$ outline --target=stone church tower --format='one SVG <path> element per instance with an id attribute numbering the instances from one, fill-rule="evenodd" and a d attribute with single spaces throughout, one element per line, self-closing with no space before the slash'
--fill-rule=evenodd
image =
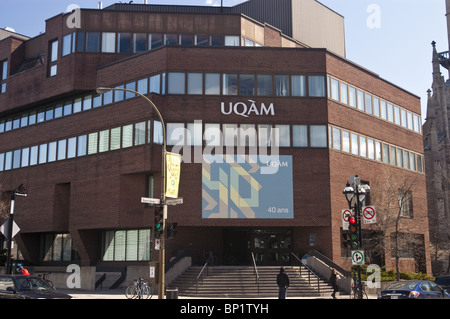
<path id="1" fill-rule="evenodd" d="M 450 177 L 450 134 L 449 130 L 450 100 L 450 77 L 446 81 L 441 72 L 441 66 L 450 72 L 450 0 L 446 0 L 446 11 L 449 46 L 448 50 L 443 52 L 438 52 L 436 48 L 436 43 L 432 41 L 432 65 L 433 77 L 432 88 L 428 92 L 427 111 L 426 120 L 423 126 L 423 131 L 425 162 L 425 169 L 427 181 L 428 210 L 429 214 L 430 234 L 430 240 L 432 244 L 432 248 L 431 253 L 433 274 L 450 274 L 450 207 L 449 199 Z"/>

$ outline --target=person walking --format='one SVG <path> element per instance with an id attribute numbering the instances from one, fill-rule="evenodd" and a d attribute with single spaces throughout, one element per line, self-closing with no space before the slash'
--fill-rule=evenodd
<path id="1" fill-rule="evenodd" d="M 333 267 L 332 272 L 330 278 L 330 282 L 332 286 L 333 290 L 333 293 L 331 295 L 333 299 L 336 299 L 336 292 L 338 291 L 338 287 L 337 283 L 340 278 L 340 277 L 336 272 L 336 271 Z"/>
<path id="2" fill-rule="evenodd" d="M 286 273 L 284 267 L 281 267 L 280 270 L 279 274 L 277 276 L 277 284 L 279 288 L 279 293 L 278 298 L 281 299 L 286 299 L 287 293 L 287 288 L 288 288 L 290 284 L 289 277 Z"/>

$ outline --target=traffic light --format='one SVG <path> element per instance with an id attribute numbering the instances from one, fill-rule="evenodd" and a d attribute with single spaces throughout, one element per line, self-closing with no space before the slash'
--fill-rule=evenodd
<path id="1" fill-rule="evenodd" d="M 162 236 L 163 232 L 163 223 L 164 219 L 163 208 L 160 206 L 155 206 L 154 209 L 154 230 L 155 238 L 159 238 Z"/>
<path id="2" fill-rule="evenodd" d="M 349 245 L 351 249 L 356 249 L 360 246 L 359 245 L 358 226 L 356 218 L 353 216 L 352 215 L 349 219 L 349 224 L 348 228 L 349 232 L 348 233 L 349 241 Z"/>
<path id="3" fill-rule="evenodd" d="M 177 233 L 176 226 L 177 228 L 177 223 L 169 223 L 166 228 L 167 230 L 167 238 L 175 238 L 175 237 Z"/>
<path id="4" fill-rule="evenodd" d="M 349 248 L 350 237 L 348 231 L 347 233 L 346 231 L 342 233 L 342 245 L 344 249 Z"/>

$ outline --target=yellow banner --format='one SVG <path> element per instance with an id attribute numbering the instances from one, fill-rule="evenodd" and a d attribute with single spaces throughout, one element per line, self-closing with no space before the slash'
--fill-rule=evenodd
<path id="1" fill-rule="evenodd" d="M 174 198 L 178 198 L 178 193 L 180 177 L 181 160 L 181 156 L 182 155 L 168 152 L 166 154 L 166 197 Z"/>

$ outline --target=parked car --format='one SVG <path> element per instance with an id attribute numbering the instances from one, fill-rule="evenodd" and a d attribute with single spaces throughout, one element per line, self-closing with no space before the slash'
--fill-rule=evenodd
<path id="1" fill-rule="evenodd" d="M 444 276 L 440 276 L 435 279 L 435 283 L 439 285 L 442 288 L 446 290 L 450 293 L 450 275 L 446 275 Z"/>
<path id="2" fill-rule="evenodd" d="M 63 293 L 57 291 L 40 278 L 31 276 L 17 275 L 0 275 L 0 291 L 1 299 L 72 299 L 70 295 Z"/>
<path id="3" fill-rule="evenodd" d="M 378 299 L 450 299 L 450 294 L 434 282 L 426 280 L 413 280 L 409 281 L 401 281 L 390 284 L 390 285 L 378 294 Z"/>

